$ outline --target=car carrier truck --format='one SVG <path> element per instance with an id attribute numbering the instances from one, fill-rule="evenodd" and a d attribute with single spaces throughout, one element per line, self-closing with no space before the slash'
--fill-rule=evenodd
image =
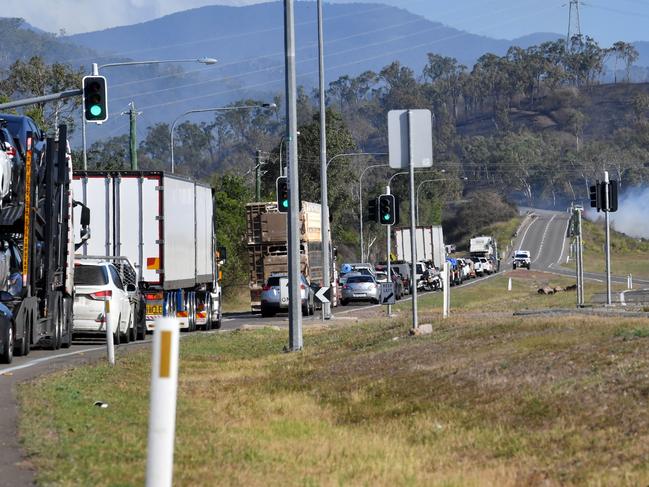
<path id="1" fill-rule="evenodd" d="M 59 141 L 44 137 L 32 120 L 27 117 L 0 114 L 0 119 L 10 119 L 7 125 L 18 149 L 13 167 L 11 194 L 4 197 L 0 211 L 0 362 L 10 363 L 14 355 L 27 355 L 33 345 L 48 349 L 56 349 L 70 346 L 72 338 L 74 287 L 73 263 L 75 245 L 73 224 L 75 207 L 80 207 L 81 224 L 79 245 L 88 238 L 89 212 L 87 208 L 74 201 L 70 185 L 72 172 L 71 160 L 67 148 L 67 129 L 65 125 L 59 126 Z"/>
<path id="2" fill-rule="evenodd" d="M 278 211 L 276 202 L 255 202 L 246 205 L 247 236 L 249 267 L 249 286 L 252 312 L 261 312 L 261 292 L 270 275 L 288 274 L 287 247 L 287 214 Z M 321 229 L 321 204 L 302 202 L 299 217 L 300 243 L 300 267 L 302 273 L 310 283 L 323 284 L 323 259 Z M 329 285 L 332 306 L 337 306 L 337 275 L 335 268 L 336 249 L 332 248 L 330 253 L 332 257 L 330 271 L 331 281 Z"/>
<path id="3" fill-rule="evenodd" d="M 92 239 L 77 251 L 85 255 L 123 256 L 133 263 L 138 275 L 139 288 L 145 299 L 145 317 L 147 330 L 153 330 L 155 318 L 165 315 L 178 317 L 181 329 L 187 330 L 219 328 L 221 324 L 221 290 L 214 232 L 213 198 L 211 187 L 193 180 L 158 171 L 90 171 L 75 172 L 73 186 L 94 216 L 91 227 Z"/>

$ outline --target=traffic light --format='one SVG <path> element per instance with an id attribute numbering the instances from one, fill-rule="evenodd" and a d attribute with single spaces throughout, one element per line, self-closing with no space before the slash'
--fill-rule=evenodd
<path id="1" fill-rule="evenodd" d="M 610 180 L 608 186 L 609 190 L 608 195 L 608 212 L 616 212 L 618 208 L 618 184 L 617 180 Z"/>
<path id="2" fill-rule="evenodd" d="M 378 204 L 379 223 L 386 225 L 393 225 L 397 223 L 397 219 L 396 200 L 394 195 L 388 194 L 379 195 Z"/>
<path id="3" fill-rule="evenodd" d="M 600 182 L 597 180 L 595 185 L 590 186 L 590 204 L 592 208 L 596 208 L 598 212 L 602 209 L 602 191 Z"/>
<path id="4" fill-rule="evenodd" d="M 107 87 L 106 78 L 102 76 L 86 76 L 82 79 L 84 111 L 84 117 L 87 122 L 96 122 L 100 123 L 106 121 L 108 116 L 107 107 Z"/>
<path id="5" fill-rule="evenodd" d="M 368 220 L 372 222 L 377 222 L 378 220 L 378 200 L 377 198 L 373 198 L 368 201 Z"/>
<path id="6" fill-rule="evenodd" d="M 288 212 L 289 208 L 289 200 L 288 181 L 286 176 L 281 176 L 277 178 L 276 183 L 277 203 L 278 211 L 284 213 Z"/>

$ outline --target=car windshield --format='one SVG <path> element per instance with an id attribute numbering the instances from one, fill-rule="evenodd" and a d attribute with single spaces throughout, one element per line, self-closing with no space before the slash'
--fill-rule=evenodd
<path id="1" fill-rule="evenodd" d="M 514 256 L 517 258 L 527 258 L 528 256 L 527 254 L 523 253 L 518 253 Z"/>
<path id="2" fill-rule="evenodd" d="M 108 282 L 108 276 L 104 266 L 99 266 L 77 265 L 74 272 L 74 277 L 76 285 L 106 285 Z"/>
<path id="3" fill-rule="evenodd" d="M 374 282 L 374 279 L 370 276 L 353 276 L 355 277 L 350 277 L 347 281 L 348 284 L 357 283 L 370 283 Z"/>
<path id="4" fill-rule="evenodd" d="M 377 272 L 376 277 L 377 280 L 387 280 L 387 274 L 383 272 Z"/>

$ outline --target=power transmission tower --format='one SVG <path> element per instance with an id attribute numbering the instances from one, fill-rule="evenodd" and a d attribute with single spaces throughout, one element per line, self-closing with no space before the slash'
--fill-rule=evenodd
<path id="1" fill-rule="evenodd" d="M 569 5 L 569 16 L 568 29 L 566 39 L 566 45 L 569 47 L 572 37 L 576 35 L 581 37 L 580 14 L 580 6 L 584 3 L 580 0 L 570 0 Z"/>

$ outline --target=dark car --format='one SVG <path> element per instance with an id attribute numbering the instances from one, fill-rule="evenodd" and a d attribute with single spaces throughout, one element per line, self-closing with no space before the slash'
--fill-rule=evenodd
<path id="1" fill-rule="evenodd" d="M 32 144 L 33 142 L 34 156 L 35 160 L 39 160 L 45 148 L 45 134 L 30 117 L 3 113 L 0 113 L 0 125 L 4 126 L 11 135 L 14 142 L 14 146 L 17 150 L 24 162 L 27 148 L 27 136 L 30 131 L 33 137 Z"/>

